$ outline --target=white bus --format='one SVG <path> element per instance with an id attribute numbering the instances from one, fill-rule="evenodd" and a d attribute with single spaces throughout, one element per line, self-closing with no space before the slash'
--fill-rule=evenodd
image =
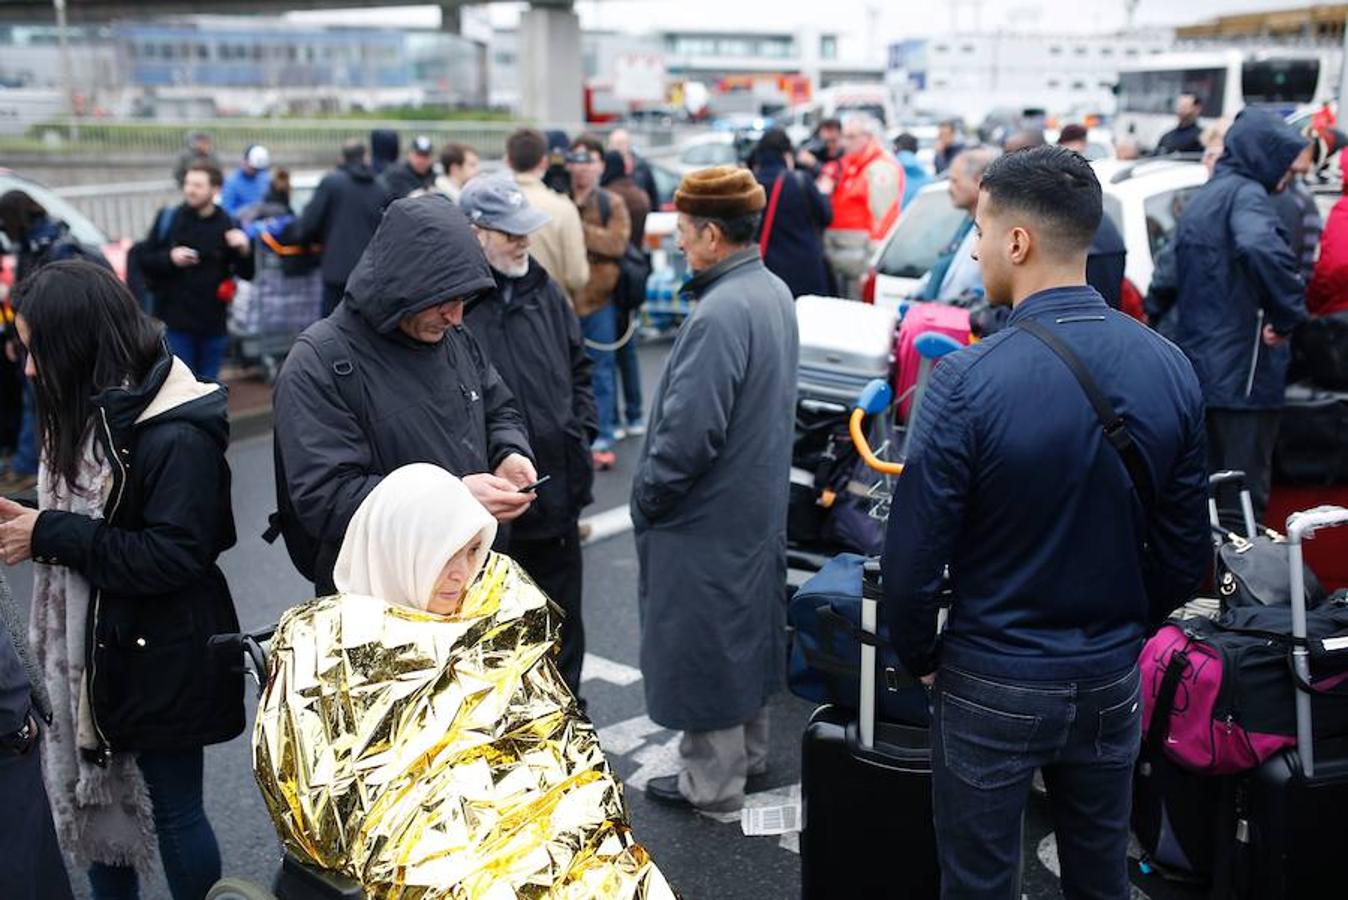
<path id="1" fill-rule="evenodd" d="M 1176 125 L 1174 106 L 1179 94 L 1198 94 L 1203 100 L 1202 125 L 1223 118 L 1229 121 L 1246 105 L 1259 105 L 1284 118 L 1300 110 L 1336 98 L 1342 53 L 1311 50 L 1285 49 L 1263 51 L 1231 50 L 1158 54 L 1139 61 L 1121 64 L 1117 84 L 1117 113 L 1114 126 L 1115 137 L 1128 136 L 1145 149 L 1153 148 L 1161 136 Z"/>

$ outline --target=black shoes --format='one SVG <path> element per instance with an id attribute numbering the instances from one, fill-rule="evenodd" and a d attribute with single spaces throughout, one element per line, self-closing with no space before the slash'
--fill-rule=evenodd
<path id="1" fill-rule="evenodd" d="M 681 792 L 678 785 L 679 776 L 675 774 L 652 778 L 647 783 L 645 790 L 646 797 L 656 803 L 676 808 L 693 809 L 693 805 Z"/>

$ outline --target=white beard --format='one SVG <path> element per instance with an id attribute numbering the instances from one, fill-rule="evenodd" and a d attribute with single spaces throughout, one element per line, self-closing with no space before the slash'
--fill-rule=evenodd
<path id="1" fill-rule="evenodd" d="M 521 263 L 513 263 L 502 260 L 490 260 L 492 267 L 503 275 L 509 278 L 518 278 L 523 277 L 527 273 L 529 266 L 529 260 L 527 256 Z"/>

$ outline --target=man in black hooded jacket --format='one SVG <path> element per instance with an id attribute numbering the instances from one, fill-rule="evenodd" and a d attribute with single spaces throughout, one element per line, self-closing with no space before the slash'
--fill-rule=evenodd
<path id="1" fill-rule="evenodd" d="M 592 364 L 583 342 L 579 321 L 561 288 L 529 253 L 529 236 L 550 221 L 547 214 L 531 206 L 512 180 L 484 176 L 469 181 L 460 196 L 460 208 L 469 219 L 495 276 L 495 288 L 470 302 L 465 319 L 516 396 L 540 472 L 551 479 L 539 489 L 537 502 L 511 529 L 508 552 L 564 611 L 558 669 L 578 698 L 585 645 L 582 612 L 582 558 L 578 521 L 582 509 L 592 501 L 593 469 L 589 447 L 599 430 L 591 379 Z"/>
<path id="2" fill-rule="evenodd" d="M 538 479 L 524 421 L 510 391 L 473 336 L 462 326 L 465 301 L 494 288 L 496 282 L 466 219 L 450 200 L 438 194 L 394 201 L 351 274 L 343 301 L 330 316 L 305 330 L 290 353 L 275 388 L 275 439 L 294 520 L 319 544 L 314 577 L 320 594 L 333 591 L 332 569 L 348 523 L 363 499 L 389 471 L 414 462 L 430 462 L 462 478 L 478 501 L 501 522 L 510 522 L 528 510 L 536 495 L 518 491 Z"/>
<path id="3" fill-rule="evenodd" d="M 321 274 L 323 285 L 323 315 L 329 315 L 341 299 L 348 277 L 379 224 L 382 213 L 390 198 L 386 186 L 377 178 L 366 160 L 366 148 L 358 139 L 343 144 L 341 165 L 323 178 L 287 240 L 297 244 L 318 243 L 322 245 Z"/>

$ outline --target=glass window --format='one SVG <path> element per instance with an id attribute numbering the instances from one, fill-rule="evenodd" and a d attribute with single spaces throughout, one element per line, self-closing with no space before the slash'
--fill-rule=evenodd
<path id="1" fill-rule="evenodd" d="M 933 46 L 934 52 L 938 54 L 943 54 L 949 52 L 949 46 L 945 44 L 937 44 Z"/>
<path id="2" fill-rule="evenodd" d="M 970 44 L 963 44 L 960 48 L 960 52 L 967 55 L 974 53 L 975 49 L 974 45 Z"/>
<path id="3" fill-rule="evenodd" d="M 1074 48 L 1074 52 L 1076 56 L 1086 56 L 1088 52 L 1088 48 L 1085 46 L 1079 45 Z"/>
<path id="4" fill-rule="evenodd" d="M 1104 57 L 1109 57 L 1113 56 L 1113 48 L 1107 45 L 1100 48 L 1100 55 Z"/>
<path id="5" fill-rule="evenodd" d="M 837 37 L 833 35 L 825 35 L 820 37 L 820 58 L 833 60 L 837 58 Z"/>
<path id="6" fill-rule="evenodd" d="M 1159 193 L 1147 198 L 1144 202 L 1144 212 L 1149 246 L 1153 260 L 1172 239 L 1178 220 L 1187 203 L 1198 189 L 1198 185 Z"/>
<path id="7" fill-rule="evenodd" d="M 1052 45 L 1049 48 L 1049 53 L 1052 55 L 1061 55 L 1062 51 L 1062 46 Z"/>
<path id="8" fill-rule="evenodd" d="M 1118 86 L 1119 110 L 1125 112 L 1160 114 L 1169 114 L 1173 112 L 1175 101 L 1179 95 L 1189 93 L 1202 96 L 1205 116 L 1218 117 L 1223 115 L 1227 70 L 1220 68 L 1203 69 L 1165 70 L 1120 73 Z"/>
<path id="9" fill-rule="evenodd" d="M 948 192 L 943 189 L 919 192 L 904 210 L 899 222 L 883 252 L 876 268 L 879 273 L 892 277 L 919 278 L 927 272 L 952 239 L 966 214 L 952 205 Z"/>
<path id="10" fill-rule="evenodd" d="M 1310 103 L 1315 97 L 1320 68 L 1319 61 L 1314 59 L 1296 60 L 1273 59 L 1247 62 L 1242 67 L 1242 93 L 1246 103 L 1280 103 L 1301 104 Z"/>

